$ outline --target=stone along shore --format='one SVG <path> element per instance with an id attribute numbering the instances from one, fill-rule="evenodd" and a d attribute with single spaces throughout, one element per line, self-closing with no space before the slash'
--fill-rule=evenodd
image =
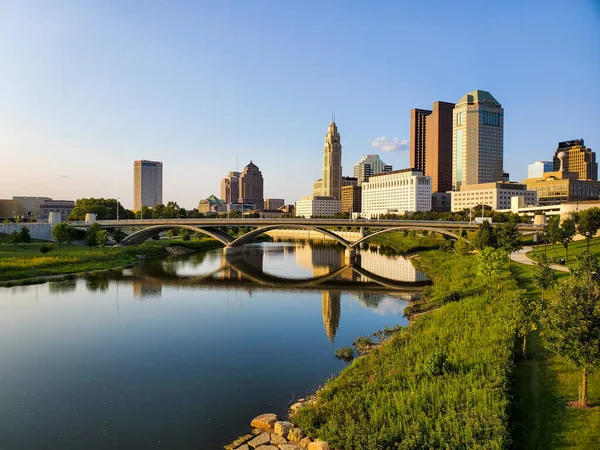
<path id="1" fill-rule="evenodd" d="M 302 429 L 294 426 L 293 422 L 285 421 L 279 421 L 277 415 L 270 413 L 266 413 L 258 416 L 252 420 L 250 425 L 253 429 L 253 434 L 247 434 L 238 438 L 232 443 L 223 447 L 227 450 L 331 450 L 329 446 L 326 442 L 318 440 L 313 441 L 307 437 Z M 292 406 L 292 412 L 298 409 L 302 403 L 297 403 Z"/>

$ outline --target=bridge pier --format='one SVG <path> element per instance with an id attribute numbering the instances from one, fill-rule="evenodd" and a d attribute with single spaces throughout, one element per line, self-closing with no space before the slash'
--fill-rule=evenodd
<path id="1" fill-rule="evenodd" d="M 358 256 L 357 253 L 356 249 L 352 247 L 353 248 L 346 248 L 345 253 L 345 264 L 353 264 L 356 260 Z"/>
<path id="2" fill-rule="evenodd" d="M 245 246 L 241 245 L 238 245 L 234 246 L 225 246 L 223 249 L 223 253 L 225 256 L 227 260 L 244 258 L 243 257 L 243 256 L 245 252 Z"/>

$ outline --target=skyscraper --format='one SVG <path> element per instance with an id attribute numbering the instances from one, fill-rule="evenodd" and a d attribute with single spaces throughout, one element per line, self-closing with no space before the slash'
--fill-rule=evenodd
<path id="1" fill-rule="evenodd" d="M 468 184 L 477 184 L 501 181 L 503 174 L 503 109 L 500 104 L 488 91 L 474 90 L 463 96 L 455 106 L 453 112 L 453 145 L 452 168 L 452 190 L 459 190 L 461 185 Z"/>
<path id="2" fill-rule="evenodd" d="M 143 206 L 153 207 L 163 203 L 162 192 L 162 174 L 163 164 L 162 162 L 143 160 L 136 160 L 134 163 L 134 211 L 140 211 Z"/>
<path id="3" fill-rule="evenodd" d="M 257 210 L 262 210 L 264 206 L 264 198 L 263 177 L 261 172 L 257 166 L 251 161 L 243 170 L 239 177 L 239 187 L 238 202 L 245 204 L 247 203 L 254 204 Z"/>
<path id="4" fill-rule="evenodd" d="M 237 203 L 239 195 L 239 180 L 240 172 L 229 172 L 221 181 L 221 197 L 225 202 L 226 204 Z"/>
<path id="5" fill-rule="evenodd" d="M 340 141 L 340 135 L 333 120 L 329 126 L 323 150 L 323 162 L 322 193 L 323 196 L 330 196 L 337 200 L 341 200 L 342 173 L 341 158 L 342 147 Z"/>
<path id="6" fill-rule="evenodd" d="M 410 165 L 432 178 L 432 193 L 450 191 L 452 187 L 452 124 L 454 103 L 438 101 L 433 103 L 433 110 L 411 109 L 410 138 Z"/>
<path id="7" fill-rule="evenodd" d="M 354 178 L 357 178 L 357 184 L 360 185 L 368 180 L 372 176 L 384 172 L 392 171 L 392 166 L 385 165 L 385 162 L 380 159 L 379 155 L 373 154 L 369 154 L 363 156 L 354 166 Z"/>
<path id="8" fill-rule="evenodd" d="M 536 161 L 535 163 L 528 165 L 528 179 L 535 178 L 542 178 L 544 173 L 553 171 L 553 163 L 550 161 Z"/>
<path id="9" fill-rule="evenodd" d="M 598 166 L 595 153 L 590 149 L 585 147 L 583 138 L 575 140 L 560 142 L 554 156 L 553 161 L 554 171 L 560 171 L 560 160 L 558 157 L 559 153 L 564 152 L 566 156 L 563 158 L 564 172 L 573 172 L 577 173 L 580 180 L 598 180 Z"/>

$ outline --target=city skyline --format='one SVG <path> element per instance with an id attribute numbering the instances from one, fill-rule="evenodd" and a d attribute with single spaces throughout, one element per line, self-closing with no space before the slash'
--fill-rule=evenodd
<path id="1" fill-rule="evenodd" d="M 526 178 L 528 165 L 535 160 L 551 160 L 558 142 L 580 137 L 594 150 L 600 141 L 595 104 L 600 98 L 594 75 L 600 68 L 600 8 L 595 2 L 538 3 L 493 9 L 494 26 L 486 29 L 487 39 L 471 39 L 475 30 L 450 26 L 490 16 L 490 6 L 470 3 L 457 8 L 440 2 L 439 6 L 381 4 L 376 7 L 357 4 L 317 4 L 294 5 L 246 4 L 187 6 L 173 9 L 151 4 L 143 8 L 117 4 L 27 1 L 5 5 L 0 22 L 6 38 L 0 42 L 0 81 L 5 87 L 0 108 L 0 146 L 6 159 L 0 168 L 0 197 L 37 196 L 71 199 L 86 197 L 120 198 L 125 207 L 131 208 L 131 160 L 145 159 L 163 161 L 164 202 L 172 200 L 189 209 L 218 188 L 221 177 L 235 166 L 236 160 L 254 160 L 265 176 L 265 197 L 279 197 L 291 203 L 310 192 L 322 152 L 322 130 L 332 111 L 343 136 L 343 175 L 352 175 L 351 166 L 365 154 L 376 153 L 396 168 L 409 168 L 408 142 L 411 108 L 429 108 L 435 100 L 458 102 L 463 94 L 476 88 L 492 92 L 505 109 L 504 142 L 504 168 L 516 182 Z M 586 92 L 586 102 L 577 102 L 577 114 L 572 114 L 573 87 Z M 479 64 L 471 55 L 490 53 L 495 64 Z M 409 57 L 420 69 L 416 71 L 403 70 Z M 450 64 L 461 69 L 443 73 L 435 68 Z M 555 32 L 566 23 L 574 23 L 567 35 Z M 423 37 L 418 49 L 409 37 L 417 33 Z M 326 18 L 341 14 L 344 20 L 332 22 Z M 384 26 L 383 17 L 402 26 Z M 567 70 L 568 65 L 578 65 L 586 70 Z M 459 49 L 450 41 L 464 42 Z M 294 170 L 278 170 L 284 164 Z"/>

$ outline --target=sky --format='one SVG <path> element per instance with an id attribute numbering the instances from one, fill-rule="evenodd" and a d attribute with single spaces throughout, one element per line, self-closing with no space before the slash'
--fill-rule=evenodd
<path id="1" fill-rule="evenodd" d="M 324 1 L 260 0 L 175 1 L 81 0 L 0 0 L 0 199 L 26 195 L 68 199 L 87 197 L 119 198 L 125 207 L 133 207 L 133 160 L 144 159 L 163 161 L 163 199 L 191 209 L 210 194 L 220 195 L 220 178 L 252 161 L 262 170 L 266 198 L 284 198 L 289 204 L 311 193 L 314 180 L 321 177 L 323 142 L 333 112 L 341 135 L 343 175 L 352 175 L 353 166 L 364 154 L 376 153 L 395 169 L 407 168 L 410 109 L 431 107 L 434 101 L 456 102 L 466 93 L 477 88 L 491 92 L 504 108 L 504 167 L 514 181 L 525 179 L 530 162 L 551 159 L 559 141 L 583 138 L 587 146 L 600 151 L 600 0 L 480 1 L 423 1 L 419 2 L 334 0 Z"/>

